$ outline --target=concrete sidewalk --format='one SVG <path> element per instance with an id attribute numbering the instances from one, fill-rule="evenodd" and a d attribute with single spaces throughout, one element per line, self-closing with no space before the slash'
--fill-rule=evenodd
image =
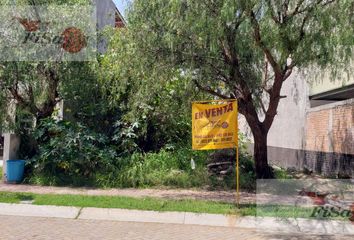
<path id="1" fill-rule="evenodd" d="M 40 206 L 25 204 L 10 204 L 0 203 L 0 215 L 34 217 L 59 218 L 89 220 L 101 220 L 125 222 L 156 223 L 162 223 L 188 225 L 195 225 L 234 228 L 241 228 L 256 229 L 263 232 L 277 232 L 301 234 L 305 233 L 310 234 L 325 234 L 354 235 L 354 225 L 348 222 L 336 221 L 323 221 L 304 219 L 290 219 L 261 217 L 239 217 L 230 215 L 208 214 L 200 214 L 184 212 L 167 212 L 145 211 L 118 209 L 85 208 L 69 207 L 45 206 Z"/>

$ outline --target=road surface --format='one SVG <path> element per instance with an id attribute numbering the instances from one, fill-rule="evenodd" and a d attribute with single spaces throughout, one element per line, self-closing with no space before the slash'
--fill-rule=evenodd
<path id="1" fill-rule="evenodd" d="M 340 240 L 353 239 L 349 236 L 315 236 L 291 235 L 272 233 L 261 233 L 251 229 L 238 229 L 187 225 L 165 224 L 123 222 L 88 220 L 81 220 L 50 218 L 22 217 L 10 216 L 0 216 L 0 239 L 13 240 L 45 240 L 50 239 L 71 240 L 112 240 L 141 240 L 145 239 L 150 240 L 161 240 L 165 239 L 170 240 L 198 240 L 227 240 L 231 239 L 236 240 L 260 240 L 264 239 L 271 240 L 328 240 Z"/>

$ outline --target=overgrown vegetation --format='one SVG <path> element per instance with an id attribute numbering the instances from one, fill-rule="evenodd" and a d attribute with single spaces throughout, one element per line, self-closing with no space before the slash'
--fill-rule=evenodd
<path id="1" fill-rule="evenodd" d="M 106 187 L 156 187 L 163 186 L 184 188 L 235 189 L 235 151 L 220 151 L 200 152 L 191 150 L 191 101 L 211 98 L 210 94 L 218 97 L 239 99 L 240 112 L 245 115 L 255 135 L 258 170 L 258 177 L 267 177 L 268 167 L 266 150 L 266 136 L 275 116 L 282 84 L 292 73 L 293 68 L 318 63 L 327 66 L 337 60 L 336 51 L 326 45 L 334 37 L 333 27 L 336 23 L 335 16 L 344 21 L 336 12 L 348 5 L 350 1 L 339 3 L 309 2 L 302 12 L 298 12 L 304 1 L 282 7 L 281 3 L 246 1 L 218 1 L 202 3 L 198 1 L 144 1 L 136 0 L 129 15 L 129 29 L 106 29 L 109 44 L 106 53 L 97 57 L 97 62 L 0 62 L 0 108 L 6 111 L 0 111 L 0 130 L 10 130 L 22 136 L 21 157 L 27 160 L 25 181 L 34 184 Z M 240 136 L 241 189 L 255 190 L 256 169 L 254 161 L 246 152 L 244 136 Z M 60 3 L 87 3 L 86 0 L 61 0 Z M 277 9 L 286 21 L 275 18 L 271 13 Z M 277 170 L 274 177 L 289 178 L 285 172 Z M 264 94 L 269 94 L 269 106 L 262 105 Z M 229 164 L 218 170 L 217 163 L 226 160 Z M 351 49 L 350 36 L 342 35 L 347 41 L 347 50 Z M 264 111 L 265 122 L 260 121 L 260 111 Z M 59 114 L 57 105 L 62 103 L 63 113 Z M 287 18 L 291 9 L 295 11 L 293 18 Z M 314 33 L 308 30 L 309 24 L 314 24 Z M 331 39 L 324 35 L 322 31 L 329 34 Z M 254 33 L 263 37 L 262 42 Z M 305 35 L 297 39 L 297 33 Z M 302 25 L 297 23 L 302 20 L 306 22 Z M 323 59 L 324 55 L 329 55 L 329 59 Z M 342 61 L 348 57 L 344 53 Z M 257 9 L 261 15 L 254 14 Z M 318 43 L 313 39 L 321 39 Z"/>
<path id="2" fill-rule="evenodd" d="M 188 146 L 177 146 L 167 145 L 156 152 L 150 152 L 138 151 L 132 148 L 130 152 L 126 138 L 108 138 L 105 134 L 96 133 L 81 124 L 64 121 L 58 121 L 51 119 L 46 119 L 36 128 L 32 134 L 39 147 L 36 155 L 27 162 L 27 176 L 26 181 L 33 184 L 54 185 L 90 186 L 101 187 L 149 187 L 164 186 L 184 188 L 200 187 L 208 188 L 235 189 L 235 168 L 226 175 L 221 178 L 210 173 L 207 166 L 211 155 L 214 151 L 194 151 Z M 253 163 L 250 156 L 241 151 L 241 186 L 247 190 L 254 190 L 255 180 Z M 131 138 L 133 145 L 137 145 Z"/>
<path id="3" fill-rule="evenodd" d="M 298 77 L 298 81 L 310 80 L 309 75 L 320 77 L 325 73 L 333 72 L 336 80 L 342 75 L 349 76 L 353 49 L 353 0 L 270 0 L 266 1 L 254 0 L 186 0 L 182 1 L 170 0 L 134 0 L 128 15 L 129 26 L 126 32 L 120 35 L 121 39 L 112 52 L 118 59 L 113 59 L 119 66 L 110 70 L 118 77 L 109 82 L 113 92 L 131 79 L 139 78 L 147 86 L 155 87 L 175 73 L 182 70 L 184 76 L 189 76 L 190 83 L 197 89 L 219 99 L 238 99 L 239 112 L 244 116 L 252 132 L 254 141 L 254 154 L 257 178 L 275 177 L 268 163 L 267 136 L 278 113 L 278 107 L 282 100 L 287 97 L 282 95 L 282 89 L 287 80 L 296 73 L 303 70 L 309 73 L 306 78 Z"/>
<path id="4" fill-rule="evenodd" d="M 34 157 L 29 160 L 27 164 L 30 177 L 30 182 L 47 184 L 54 185 L 64 185 L 68 184 L 79 185 L 90 185 L 94 184 L 95 175 L 100 173 L 102 174 L 111 172 L 115 170 L 114 161 L 117 156 L 114 147 L 110 145 L 108 138 L 105 135 L 97 133 L 80 124 L 62 121 L 56 121 L 52 119 L 48 119 L 42 121 L 32 134 L 36 141 L 38 146 L 37 153 Z"/>

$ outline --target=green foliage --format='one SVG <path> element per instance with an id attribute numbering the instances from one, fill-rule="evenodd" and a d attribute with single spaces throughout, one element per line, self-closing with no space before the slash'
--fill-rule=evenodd
<path id="1" fill-rule="evenodd" d="M 43 62 L 8 62 L 4 63 L 0 63 L 1 68 L 0 73 L 0 106 L 5 110 L 0 112 L 0 129 L 11 129 L 21 134 L 24 129 L 21 123 L 26 122 L 30 126 L 42 118 L 49 117 L 55 113 L 56 105 L 62 99 L 66 99 L 68 104 L 73 104 L 69 107 L 66 107 L 65 111 L 70 111 L 70 115 L 79 120 L 86 119 L 91 116 L 94 108 L 100 105 L 104 107 L 105 103 L 101 97 L 100 92 L 97 88 L 97 78 L 96 73 L 98 65 L 94 62 L 63 62 L 59 63 Z M 13 111 L 13 103 L 17 103 L 16 113 L 15 111 L 16 118 L 10 116 Z M 106 110 L 102 107 L 101 108 L 103 113 Z"/>
<path id="2" fill-rule="evenodd" d="M 275 178 L 278 179 L 292 179 L 292 176 L 285 170 L 281 168 L 278 168 L 274 169 Z"/>
<path id="3" fill-rule="evenodd" d="M 121 161 L 123 168 L 119 171 L 116 183 L 118 187 L 139 187 L 166 186 L 184 188 L 199 187 L 213 189 L 223 189 L 228 190 L 236 188 L 236 179 L 235 164 L 233 170 L 221 179 L 217 176 L 211 175 L 208 170 L 207 165 L 211 156 L 209 155 L 215 151 L 194 151 L 186 147 L 184 148 L 177 148 L 172 151 L 162 150 L 157 153 L 136 153 Z M 251 156 L 242 151 L 240 154 L 240 185 L 243 190 L 255 190 L 256 182 L 254 167 L 254 162 Z M 195 169 L 192 169 L 191 162 L 192 158 L 195 163 Z M 231 158 L 235 159 L 234 152 Z"/>
<path id="4" fill-rule="evenodd" d="M 236 168 L 235 161 L 236 159 L 235 150 L 219 150 L 213 153 L 217 153 L 218 162 L 223 162 L 232 161 L 231 170 L 232 171 L 228 171 L 226 175 L 212 174 L 209 179 L 210 181 L 210 187 L 213 189 L 219 189 L 232 190 L 236 189 Z M 255 191 L 256 187 L 256 179 L 254 161 L 252 157 L 246 152 L 240 151 L 239 155 L 240 185 L 241 189 L 247 191 Z"/>
<path id="5" fill-rule="evenodd" d="M 241 152 L 240 157 L 240 186 L 242 189 L 249 190 L 253 190 L 253 192 L 256 188 L 256 176 L 255 172 L 254 161 L 252 157 L 248 154 L 244 152 Z"/>
<path id="6" fill-rule="evenodd" d="M 257 94 L 263 91 L 262 87 L 264 74 L 270 69 L 264 69 L 266 48 L 283 69 L 290 57 L 294 65 L 303 68 L 315 64 L 325 67 L 335 68 L 342 64 L 347 64 L 352 55 L 350 50 L 353 46 L 352 23 L 347 16 L 352 16 L 351 7 L 353 0 L 325 1 L 304 1 L 300 0 L 288 1 L 257 1 L 253 0 L 229 1 L 222 0 L 210 1 L 187 0 L 183 1 L 165 0 L 155 0 L 149 1 L 137 0 L 133 3 L 128 15 L 129 29 L 132 33 L 133 45 L 138 58 L 152 70 L 164 74 L 163 70 L 169 67 L 180 69 L 191 70 L 196 80 L 211 87 L 219 87 L 227 92 L 236 92 L 228 82 L 232 77 L 232 69 L 238 68 L 242 76 L 234 79 L 238 85 L 243 80 L 247 82 L 247 86 Z M 252 23 L 253 13 L 259 26 L 261 45 L 254 34 L 255 30 Z M 239 66 L 226 61 L 229 54 L 237 58 Z M 151 66 L 152 61 L 157 62 Z"/>
<path id="7" fill-rule="evenodd" d="M 89 185 L 94 183 L 95 174 L 100 173 L 108 173 L 115 170 L 114 161 L 116 157 L 116 153 L 113 147 L 109 145 L 108 137 L 94 132 L 80 124 L 75 124 L 63 121 L 58 122 L 54 120 L 48 119 L 41 122 L 33 134 L 39 146 L 38 153 L 29 163 L 30 171 L 30 176 L 41 176 L 44 184 L 57 185 L 67 184 L 80 185 Z M 31 182 L 37 182 L 35 177 L 28 180 Z"/>
<path id="8" fill-rule="evenodd" d="M 15 203 L 17 204 L 21 202 L 19 201 L 27 200 L 31 198 L 31 194 L 18 193 L 8 192 L 0 192 L 0 202 L 3 203 Z"/>
<path id="9" fill-rule="evenodd" d="M 72 104 L 70 110 L 73 117 L 86 117 L 93 111 L 92 109 L 98 105 L 97 101 L 100 97 L 100 90 L 97 86 L 97 76 L 95 76 L 98 66 L 96 61 L 90 62 L 40 61 L 5 61 L 0 63 L 0 109 L 0 131 L 14 131 L 23 135 L 23 128 L 21 124 L 23 121 L 35 123 L 38 119 L 49 117 L 55 112 L 55 106 L 61 99 L 65 99 Z M 0 4 L 12 9 L 16 12 L 16 6 L 31 5 L 46 5 L 50 4 L 55 5 L 91 5 L 94 3 L 90 0 L 20 0 L 16 1 L 8 0 L 1 0 Z M 101 107 L 107 104 L 101 99 L 100 103 Z M 17 106 L 15 115 L 13 114 L 15 102 Z"/>
<path id="10" fill-rule="evenodd" d="M 39 148 L 36 155 L 27 162 L 26 181 L 31 183 L 45 185 L 63 185 L 107 187 L 148 187 L 165 186 L 183 188 L 235 189 L 236 181 L 234 169 L 220 181 L 209 173 L 207 166 L 211 151 L 192 151 L 190 147 L 176 146 L 162 149 L 157 152 L 121 152 L 122 146 L 132 147 L 127 136 L 119 140 L 110 140 L 105 135 L 97 133 L 80 124 L 48 119 L 42 121 L 33 134 L 38 144 Z M 255 184 L 254 165 L 251 157 L 241 151 L 240 161 L 241 187 L 246 190 L 255 190 Z M 195 169 L 192 168 L 191 160 L 195 162 Z"/>
<path id="11" fill-rule="evenodd" d="M 195 91 L 190 82 L 190 76 L 186 75 L 180 70 L 166 68 L 163 75 L 159 74 L 150 68 L 158 59 L 139 59 L 140 55 L 132 39 L 131 32 L 125 29 L 111 31 L 107 30 L 107 37 L 110 41 L 109 47 L 107 52 L 100 61 L 101 70 L 100 75 L 101 86 L 111 108 L 119 108 L 122 114 L 120 120 L 116 123 L 122 131 L 134 129 L 136 142 L 140 149 L 144 151 L 157 151 L 162 148 L 172 145 L 184 143 L 190 139 L 190 116 L 191 102 L 198 97 L 203 97 L 203 95 Z"/>
<path id="12" fill-rule="evenodd" d="M 203 213 L 226 214 L 255 215 L 256 211 L 255 205 L 242 205 L 240 210 L 236 209 L 235 203 L 228 203 L 212 201 L 193 200 L 189 199 L 173 200 L 169 199 L 145 197 L 141 198 L 118 196 L 96 196 L 74 195 L 42 194 L 16 193 L 0 192 L 0 202 L 11 203 L 19 203 L 24 200 L 32 200 L 34 205 L 43 205 L 66 206 L 85 207 L 108 208 L 129 209 L 144 210 L 157 211 L 162 212 L 167 211 L 188 212 Z"/>
<path id="13" fill-rule="evenodd" d="M 24 200 L 32 200 L 34 205 L 74 206 L 82 208 L 85 207 L 106 208 L 129 209 L 155 211 L 164 212 L 166 211 L 204 213 L 243 216 L 274 217 L 281 219 L 282 218 L 305 218 L 319 220 L 318 217 L 313 218 L 313 208 L 287 205 L 266 205 L 246 204 L 241 204 L 237 208 L 234 203 L 230 202 L 196 200 L 188 199 L 175 200 L 159 198 L 149 198 L 151 197 L 138 198 L 119 196 L 98 196 L 76 195 L 41 194 L 22 193 L 4 192 L 0 192 L 0 202 L 7 203 L 19 203 Z M 320 220 L 333 220 L 348 221 L 348 217 L 341 217 L 330 216 Z"/>
<path id="14" fill-rule="evenodd" d="M 124 187 L 174 186 L 175 187 L 187 188 L 194 187 L 203 187 L 208 181 L 208 175 L 206 166 L 207 156 L 206 152 L 196 152 L 186 148 L 170 151 L 162 150 L 157 153 L 136 153 L 125 160 L 126 164 L 122 169 L 117 180 L 119 186 Z M 191 168 L 191 158 L 196 162 L 196 169 Z"/>
<path id="15" fill-rule="evenodd" d="M 277 114 L 277 109 L 282 98 L 281 91 L 284 83 L 296 71 L 308 70 L 309 75 L 314 75 L 314 69 L 329 72 L 345 68 L 351 64 L 353 48 L 353 25 L 352 12 L 353 0 L 313 0 L 305 1 L 271 0 L 267 1 L 249 0 L 234 1 L 230 0 L 185 0 L 181 1 L 171 0 L 134 0 L 128 15 L 129 28 L 120 34 L 121 40 L 115 41 L 112 51 L 111 65 L 120 64 L 111 74 L 113 81 L 108 85 L 115 89 L 120 88 L 122 82 L 139 81 L 150 89 L 156 89 L 177 76 L 182 77 L 197 89 L 211 95 L 215 98 L 228 99 L 238 99 L 239 112 L 244 115 L 254 135 L 255 147 L 255 156 L 257 163 L 257 178 L 272 178 L 266 155 L 262 154 L 266 148 L 265 140 Z"/>
<path id="16" fill-rule="evenodd" d="M 0 3 L 2 5 L 6 5 L 10 6 L 15 5 L 32 5 L 37 4 L 35 5 L 53 4 L 77 4 L 79 3 L 86 4 L 90 3 L 90 0 L 15 0 L 17 1 L 9 0 L 1 0 Z"/>

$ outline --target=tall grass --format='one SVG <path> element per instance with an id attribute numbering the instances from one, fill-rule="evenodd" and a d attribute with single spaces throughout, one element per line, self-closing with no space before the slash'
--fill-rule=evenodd
<path id="1" fill-rule="evenodd" d="M 115 179 L 111 178 L 113 181 L 113 185 L 118 187 L 142 187 L 165 186 L 184 188 L 201 187 L 205 185 L 208 181 L 208 173 L 206 165 L 207 159 L 207 153 L 203 152 L 194 152 L 188 149 L 181 149 L 173 151 L 162 150 L 157 153 L 135 153 L 129 157 L 120 160 L 121 167 Z M 104 176 L 97 176 L 97 179 L 100 185 L 112 185 L 112 183 Z M 191 164 L 191 159 L 194 159 L 195 163 L 195 169 L 192 169 Z"/>
<path id="2" fill-rule="evenodd" d="M 137 152 L 129 156 L 117 158 L 114 161 L 109 171 L 97 169 L 96 173 L 90 178 L 85 178 L 80 174 L 72 174 L 68 176 L 64 174 L 47 174 L 41 171 L 29 172 L 27 175 L 26 181 L 32 184 L 45 185 L 60 185 L 85 186 L 109 188 L 137 188 L 160 187 L 185 188 L 197 188 L 218 189 L 227 190 L 236 188 L 236 180 L 235 167 L 226 175 L 221 178 L 210 173 L 207 167 L 210 155 L 213 151 L 194 151 L 188 147 L 182 147 L 175 149 L 163 149 L 158 152 L 141 153 Z M 243 190 L 255 190 L 255 179 L 253 162 L 251 157 L 242 153 L 240 157 L 240 185 Z M 192 159 L 195 164 L 191 164 Z"/>

